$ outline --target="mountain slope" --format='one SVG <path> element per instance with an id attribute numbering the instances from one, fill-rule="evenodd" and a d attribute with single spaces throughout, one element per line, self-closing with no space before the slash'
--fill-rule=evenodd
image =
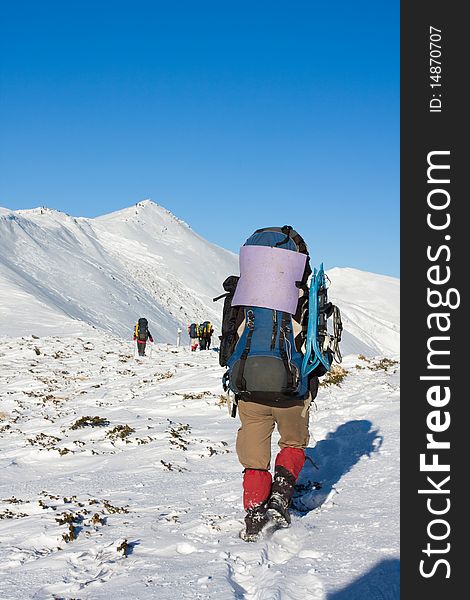
<path id="1" fill-rule="evenodd" d="M 400 284 L 398 279 L 382 275 L 367 273 L 351 268 L 334 268 L 326 272 L 331 282 L 329 293 L 329 299 L 340 306 L 345 333 L 343 345 L 355 353 L 395 355 L 399 354 L 399 320 Z M 359 346 L 364 344 L 369 348 L 364 352 Z"/>
<path id="2" fill-rule="evenodd" d="M 211 299 L 223 293 L 222 283 L 228 275 L 238 272 L 238 259 L 233 253 L 211 244 L 192 231 L 187 224 L 178 219 L 165 209 L 149 201 L 144 201 L 135 206 L 94 219 L 93 226 L 96 235 L 105 251 L 117 260 L 128 278 L 148 291 L 164 309 L 183 325 L 208 319 L 218 326 L 220 322 L 221 305 L 213 303 Z M 174 340 L 174 328 L 170 340 Z"/>
<path id="3" fill-rule="evenodd" d="M 7 335 L 20 335 L 30 333 L 64 333 L 64 324 L 78 321 L 128 338 L 134 322 L 141 316 L 146 316 L 154 327 L 154 334 L 160 341 L 173 342 L 178 325 L 185 327 L 189 321 L 209 319 L 217 323 L 221 308 L 211 302 L 212 297 L 220 293 L 220 282 L 236 268 L 237 260 L 234 255 L 205 241 L 165 210 L 151 202 L 143 202 L 131 208 L 96 219 L 75 218 L 50 209 L 37 209 L 3 213 L 0 217 L 0 251 L 2 256 L 0 270 L 0 292 L 4 307 L 2 329 Z M 19 305 L 8 300 L 14 290 L 20 288 L 28 295 L 20 299 Z M 51 315 L 57 315 L 57 327 L 51 326 Z M 34 300 L 40 301 L 44 308 L 38 312 Z M 15 317 L 19 309 L 22 315 L 21 321 Z"/>
<path id="4" fill-rule="evenodd" d="M 219 335 L 222 303 L 214 303 L 211 299 L 223 292 L 222 283 L 229 274 L 238 274 L 238 259 L 236 255 L 203 239 L 167 210 L 148 200 L 125 209 L 93 219 L 77 218 L 46 208 L 14 211 L 0 209 L 0 330 L 2 335 L 62 335 L 89 332 L 91 327 L 126 338 L 130 337 L 133 325 L 140 316 L 147 317 L 156 340 L 175 344 L 177 327 L 182 327 L 184 342 L 188 323 L 210 319 Z M 342 354 L 395 355 L 399 354 L 399 280 L 353 269 L 334 268 L 327 272 L 331 281 L 329 297 L 341 307 L 345 327 L 342 346 Z"/>

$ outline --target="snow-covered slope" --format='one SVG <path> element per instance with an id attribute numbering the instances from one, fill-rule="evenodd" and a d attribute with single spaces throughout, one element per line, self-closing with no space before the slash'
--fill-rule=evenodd
<path id="1" fill-rule="evenodd" d="M 191 230 L 189 226 L 166 210 L 150 201 L 144 201 L 135 206 L 93 220 L 93 227 L 97 238 L 106 252 L 117 260 L 126 276 L 144 289 L 162 308 L 185 328 L 191 322 L 201 322 L 207 319 L 219 326 L 222 306 L 211 301 L 223 291 L 221 284 L 227 276 L 237 271 L 238 259 L 236 255 L 210 243 Z M 175 338 L 173 327 L 169 341 Z"/>
<path id="2" fill-rule="evenodd" d="M 153 336 L 159 341 L 175 343 L 177 327 L 183 328 L 183 341 L 188 323 L 210 319 L 219 335 L 222 302 L 214 303 L 211 299 L 223 292 L 222 283 L 229 274 L 238 274 L 238 259 L 236 255 L 203 239 L 163 207 L 147 200 L 133 206 L 95 219 L 77 218 L 46 208 L 14 211 L 0 209 L 0 335 L 63 335 L 89 332 L 91 327 L 126 338 L 130 336 L 134 322 L 141 316 L 147 316 Z M 399 355 L 399 280 L 356 270 L 335 268 L 327 272 L 331 281 L 330 296 L 341 308 L 345 327 L 342 354 Z"/>
<path id="3" fill-rule="evenodd" d="M 351 268 L 333 268 L 326 273 L 331 281 L 329 299 L 340 307 L 345 332 L 343 338 L 343 353 L 398 355 L 400 342 L 399 335 L 400 284 L 398 279 L 382 275 L 367 273 Z"/>
<path id="4" fill-rule="evenodd" d="M 67 325 L 76 330 L 83 323 L 128 338 L 136 319 L 146 315 L 157 339 L 168 342 L 175 340 L 177 327 L 181 326 L 185 332 L 188 322 L 209 319 L 217 325 L 220 320 L 220 306 L 213 303 L 212 298 L 220 293 L 220 283 L 237 268 L 237 256 L 204 240 L 166 210 L 149 201 L 144 201 L 130 208 L 96 219 L 76 218 L 45 208 L 0 213 L 0 268 L 1 330 L 6 335 L 45 334 L 67 334 Z"/>
<path id="5" fill-rule="evenodd" d="M 340 385 L 321 386 L 310 419 L 311 436 L 294 501 L 291 529 L 278 531 L 254 544 L 247 544 L 237 537 L 243 523 L 242 468 L 236 456 L 235 442 L 239 419 L 231 419 L 220 395 L 222 370 L 215 352 L 190 352 L 188 348 L 159 345 L 146 360 L 134 360 L 132 343 L 97 331 L 86 337 L 0 339 L 0 473 L 0 599 L 5 600 L 132 600 L 232 600 L 236 598 L 248 600 L 399 600 L 399 367 L 349 356 L 343 361 L 347 373 Z M 279 436 L 274 432 L 272 448 L 274 462 Z"/>

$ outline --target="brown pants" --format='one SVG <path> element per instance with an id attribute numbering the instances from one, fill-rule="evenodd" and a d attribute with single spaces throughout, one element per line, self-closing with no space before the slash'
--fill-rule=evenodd
<path id="1" fill-rule="evenodd" d="M 241 422 L 241 426 L 238 431 L 236 449 L 239 460 L 245 469 L 270 469 L 271 455 L 271 437 L 276 424 L 280 435 L 279 448 L 299 448 L 304 449 L 308 445 L 309 437 L 308 425 L 309 421 L 309 411 L 302 417 L 303 405 L 286 408 L 278 408 L 257 403 L 239 400 L 238 409 Z"/>

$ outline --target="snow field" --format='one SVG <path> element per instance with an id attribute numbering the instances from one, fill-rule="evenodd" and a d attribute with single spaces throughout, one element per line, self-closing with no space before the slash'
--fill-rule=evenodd
<path id="1" fill-rule="evenodd" d="M 96 331 L 90 334 L 61 337 L 1 338 L 0 468 L 3 475 L 0 490 L 0 599 L 7 600 L 20 598 L 37 600 L 185 598 L 315 600 L 326 598 L 398 598 L 397 564 L 398 550 L 398 452 L 399 448 L 398 411 L 399 385 L 398 364 L 349 354 L 342 365 L 348 371 L 341 382 L 322 386 L 311 416 L 311 438 L 294 503 L 292 528 L 268 533 L 260 543 L 247 544 L 238 538 L 243 518 L 241 486 L 242 474 L 234 448 L 239 421 L 229 417 L 220 382 L 222 372 L 215 351 L 190 353 L 189 348 L 158 344 L 147 358 L 135 359 L 133 343 Z M 276 451 L 277 434 L 273 435 L 273 459 Z"/>

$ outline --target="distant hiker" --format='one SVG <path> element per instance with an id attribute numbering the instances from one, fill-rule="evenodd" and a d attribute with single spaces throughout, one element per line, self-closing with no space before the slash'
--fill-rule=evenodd
<path id="1" fill-rule="evenodd" d="M 145 351 L 147 340 L 153 343 L 153 339 L 151 334 L 148 328 L 148 322 L 146 318 L 139 318 L 134 330 L 134 339 L 137 343 L 138 352 L 139 356 L 145 356 Z"/>
<path id="2" fill-rule="evenodd" d="M 196 351 L 198 346 L 199 332 L 199 326 L 197 323 L 193 323 L 188 326 L 188 332 L 190 339 L 190 343 L 191 351 Z"/>
<path id="3" fill-rule="evenodd" d="M 335 350 L 339 356 L 340 320 L 334 322 L 339 336 L 332 338 L 326 332 L 326 318 L 335 311 L 339 320 L 339 311 L 326 301 L 326 287 L 322 267 L 318 278 L 315 268 L 309 296 L 308 280 L 312 274 L 307 247 L 300 235 L 289 226 L 258 229 L 246 242 L 240 252 L 240 277 L 229 276 L 222 285 L 227 293 L 214 300 L 225 297 L 219 359 L 220 365 L 228 367 L 223 379 L 224 390 L 234 393 L 232 416 L 236 415 L 237 405 L 241 424 L 237 434 L 236 449 L 239 460 L 243 466 L 243 502 L 246 512 L 244 529 L 239 533 L 242 539 L 249 542 L 258 540 L 264 527 L 270 523 L 278 527 L 289 527 L 291 518 L 288 511 L 294 491 L 294 487 L 305 460 L 305 449 L 309 440 L 309 408 L 318 391 L 318 378 L 329 370 Z M 271 435 L 277 425 L 280 450 L 275 458 L 274 479 L 271 474 Z"/>
<path id="4" fill-rule="evenodd" d="M 177 337 L 176 346 L 178 347 L 180 346 L 180 342 L 182 330 L 180 327 L 178 327 L 177 332 Z"/>
<path id="5" fill-rule="evenodd" d="M 209 349 L 211 342 L 211 338 L 214 332 L 214 329 L 209 321 L 204 321 L 199 327 L 199 341 L 201 350 Z"/>
<path id="6" fill-rule="evenodd" d="M 208 331 L 206 341 L 207 339 L 206 345 L 206 349 L 210 349 L 211 341 L 212 341 L 212 337 L 214 333 L 214 329 L 210 323 L 211 322 L 207 322 L 208 324 Z"/>

